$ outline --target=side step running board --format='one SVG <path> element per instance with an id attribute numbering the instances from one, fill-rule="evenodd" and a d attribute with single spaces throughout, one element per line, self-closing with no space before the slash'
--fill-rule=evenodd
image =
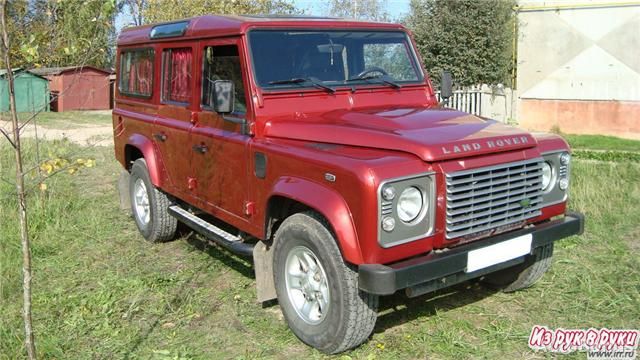
<path id="1" fill-rule="evenodd" d="M 222 246 L 232 252 L 242 256 L 249 257 L 253 255 L 254 244 L 250 244 L 242 242 L 240 237 L 233 235 L 206 221 L 184 209 L 177 205 L 173 205 L 168 208 L 169 214 L 200 234 Z"/>

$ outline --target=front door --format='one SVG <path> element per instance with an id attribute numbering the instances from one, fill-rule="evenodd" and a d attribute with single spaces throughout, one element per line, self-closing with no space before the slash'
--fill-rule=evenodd
<path id="1" fill-rule="evenodd" d="M 192 155 L 191 168 L 195 178 L 198 198 L 219 218 L 235 225 L 247 220 L 245 208 L 249 193 L 247 187 L 249 170 L 248 165 L 248 148 L 250 136 L 244 134 L 242 123 L 247 113 L 247 97 L 239 53 L 237 38 L 201 42 L 200 53 L 202 63 L 200 77 L 201 99 L 197 122 L 191 130 L 191 139 Z M 229 114 L 218 114 L 213 109 L 213 96 L 210 96 L 214 80 L 232 80 L 235 86 L 235 96 L 234 111 Z"/>

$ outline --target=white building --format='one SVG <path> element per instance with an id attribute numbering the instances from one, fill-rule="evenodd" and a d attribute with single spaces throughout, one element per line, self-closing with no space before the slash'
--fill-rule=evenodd
<path id="1" fill-rule="evenodd" d="M 640 139 L 640 1 L 596 1 L 557 1 L 528 0 L 519 2 L 517 85 L 519 98 L 517 119 L 522 127 L 545 131 L 554 128 L 566 133 L 585 134 L 601 134 Z"/>

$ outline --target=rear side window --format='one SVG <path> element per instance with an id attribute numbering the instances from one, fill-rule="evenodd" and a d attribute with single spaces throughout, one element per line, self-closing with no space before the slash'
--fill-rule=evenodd
<path id="1" fill-rule="evenodd" d="M 128 50 L 121 52 L 120 59 L 120 67 L 119 88 L 120 92 L 127 95 L 151 98 L 153 86 L 153 71 L 154 49 L 138 49 L 136 50 Z"/>
<path id="2" fill-rule="evenodd" d="M 173 102 L 186 103 L 190 102 L 192 91 L 191 83 L 192 77 L 192 48 L 176 48 L 163 50 L 162 101 Z"/>

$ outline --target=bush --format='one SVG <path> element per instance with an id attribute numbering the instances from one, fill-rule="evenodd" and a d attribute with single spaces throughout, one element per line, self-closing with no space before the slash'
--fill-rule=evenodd
<path id="1" fill-rule="evenodd" d="M 485 83 L 487 84 L 510 83 L 513 59 L 513 44 L 515 15 L 513 9 L 515 0 L 412 0 L 410 14 L 405 21 L 408 27 L 413 31 L 417 45 L 427 68 L 434 78 L 434 82 L 439 82 L 439 74 L 444 70 L 450 70 L 457 85 L 466 86 Z"/>

